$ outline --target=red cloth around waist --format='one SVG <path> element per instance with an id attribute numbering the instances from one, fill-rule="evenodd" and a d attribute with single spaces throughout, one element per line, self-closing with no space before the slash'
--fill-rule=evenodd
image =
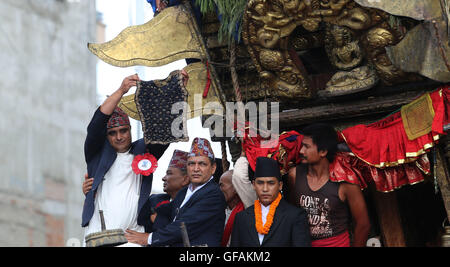
<path id="1" fill-rule="evenodd" d="M 311 246 L 314 247 L 350 247 L 350 240 L 348 231 L 346 231 L 341 234 L 328 238 L 320 239 L 311 241 Z"/>

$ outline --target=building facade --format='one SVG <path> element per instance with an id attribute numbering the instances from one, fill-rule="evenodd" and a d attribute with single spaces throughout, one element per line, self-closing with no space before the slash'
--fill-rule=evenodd
<path id="1" fill-rule="evenodd" d="M 0 246 L 63 246 L 67 244 L 77 245 L 77 240 L 82 241 L 81 212 L 84 198 L 81 187 L 86 169 L 83 153 L 83 147 L 87 124 L 96 107 L 96 58 L 88 51 L 86 44 L 96 39 L 96 18 L 95 1 L 81 0 L 77 1 L 61 0 L 2 0 L 0 4 L 0 83 L 0 113 L 4 115 L 0 120 L 0 149 Z"/>

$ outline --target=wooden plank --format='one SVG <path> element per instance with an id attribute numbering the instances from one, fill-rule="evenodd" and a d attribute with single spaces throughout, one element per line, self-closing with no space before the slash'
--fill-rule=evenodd
<path id="1" fill-rule="evenodd" d="M 399 213 L 397 200 L 395 192 L 383 193 L 375 190 L 375 186 L 371 185 L 371 190 L 378 216 L 381 234 L 384 246 L 389 247 L 402 247 L 406 246 L 400 215 Z"/>
<path id="2" fill-rule="evenodd" d="M 372 115 L 376 114 L 392 112 L 398 109 L 403 105 L 407 104 L 424 93 L 426 91 L 414 91 L 383 97 L 371 97 L 364 99 L 350 102 L 334 103 L 328 103 L 323 105 L 296 110 L 281 112 L 279 116 L 280 124 L 298 125 L 321 121 L 340 119 L 340 120 L 353 118 L 356 116 Z"/>

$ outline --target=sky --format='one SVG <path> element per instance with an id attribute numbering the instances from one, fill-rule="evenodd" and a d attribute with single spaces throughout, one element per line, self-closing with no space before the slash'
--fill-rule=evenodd
<path id="1" fill-rule="evenodd" d="M 105 33 L 105 42 L 109 41 L 115 37 L 124 29 L 129 26 L 143 24 L 149 21 L 153 16 L 151 5 L 144 0 L 96 0 L 96 7 L 97 11 L 102 13 L 103 18 L 103 22 L 106 26 Z M 141 80 L 165 79 L 171 71 L 185 67 L 186 64 L 184 60 L 177 61 L 161 67 L 130 67 L 122 68 L 110 65 L 98 59 L 97 68 L 97 104 L 100 105 L 104 100 L 109 95 L 119 88 L 122 81 L 125 77 L 137 73 Z M 172 156 L 174 149 L 189 151 L 192 141 L 196 137 L 202 137 L 210 140 L 209 128 L 203 128 L 199 117 L 188 120 L 187 124 L 189 141 L 185 142 L 172 143 L 158 162 L 158 167 L 153 176 L 153 182 L 152 193 L 162 193 L 162 178 L 165 174 L 168 165 Z M 133 141 L 142 137 L 141 125 L 131 119 L 133 132 Z M 211 142 L 213 151 L 216 157 L 221 157 L 222 153 L 220 143 L 216 142 Z M 133 94 L 136 88 L 133 86 L 127 94 Z M 231 156 L 227 150 L 228 160 L 231 162 Z"/>

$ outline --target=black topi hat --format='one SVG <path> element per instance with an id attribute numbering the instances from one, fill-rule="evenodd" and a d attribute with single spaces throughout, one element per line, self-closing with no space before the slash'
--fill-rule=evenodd
<path id="1" fill-rule="evenodd" d="M 256 165 L 254 178 L 263 177 L 275 177 L 280 181 L 282 180 L 279 167 L 278 162 L 270 158 L 264 157 L 258 157 L 256 161 Z"/>

